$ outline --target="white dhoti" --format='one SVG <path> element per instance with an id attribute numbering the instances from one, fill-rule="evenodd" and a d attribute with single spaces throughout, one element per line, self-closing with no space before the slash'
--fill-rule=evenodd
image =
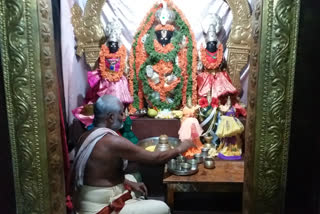
<path id="1" fill-rule="evenodd" d="M 121 203 L 122 208 L 119 213 L 122 214 L 167 214 L 171 212 L 169 208 L 163 201 L 150 200 L 146 200 L 139 198 L 131 191 L 131 198 L 129 194 L 122 183 L 112 187 L 96 187 L 84 185 L 83 180 L 85 166 L 94 147 L 101 138 L 107 134 L 118 135 L 114 131 L 107 128 L 99 128 L 92 132 L 84 141 L 76 155 L 74 164 L 75 168 L 76 187 L 73 199 L 74 204 L 77 214 L 96 214 L 109 205 L 111 206 L 115 200 L 120 199 L 125 202 L 123 208 Z M 129 174 L 124 177 L 131 181 L 136 182 L 135 178 Z M 124 160 L 124 166 L 126 162 L 128 162 Z M 122 200 L 124 198 L 129 200 Z"/>
<path id="2" fill-rule="evenodd" d="M 106 188 L 107 187 L 95 187 L 83 185 L 80 190 L 76 197 L 76 201 L 78 201 L 78 204 L 75 204 L 77 212 L 77 214 L 95 214 L 102 210 L 105 207 L 112 203 L 112 201 L 119 197 L 126 191 L 123 184 L 120 184 L 115 186 Z M 170 209 L 164 202 L 155 200 L 145 200 L 140 198 L 136 198 L 133 192 L 131 192 L 132 198 L 126 201 L 124 206 L 119 213 L 122 214 L 166 214 L 170 213 Z"/>

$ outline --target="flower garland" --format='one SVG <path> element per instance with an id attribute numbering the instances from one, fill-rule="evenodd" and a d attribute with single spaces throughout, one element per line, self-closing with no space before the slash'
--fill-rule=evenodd
<path id="1" fill-rule="evenodd" d="M 182 76 L 186 77 L 188 80 L 187 67 L 187 51 L 185 48 L 181 50 L 178 55 L 179 61 L 179 67 L 181 68 L 182 72 Z M 187 87 L 188 82 L 186 81 L 183 82 L 182 94 L 185 95 L 186 95 Z M 183 96 L 182 99 L 182 104 L 184 107 L 187 101 L 187 96 Z M 189 42 L 187 38 L 186 43 L 188 43 Z"/>
<path id="2" fill-rule="evenodd" d="M 139 100 L 144 97 L 143 96 L 142 87 L 137 78 L 137 74 L 138 72 L 136 69 L 136 63 L 137 55 L 136 53 L 137 49 L 138 41 L 141 41 L 141 35 L 144 35 L 141 33 L 146 31 L 144 30 L 150 28 L 155 18 L 155 13 L 158 8 L 159 7 L 153 7 L 149 12 L 144 19 L 142 23 L 145 23 L 145 25 L 139 27 L 139 28 L 134 38 L 132 46 L 130 53 L 129 66 L 130 64 L 130 77 L 129 86 L 131 95 L 134 97 L 134 101 L 129 107 L 130 113 L 134 113 L 138 107 L 142 108 L 139 104 Z M 140 59 L 139 53 L 138 55 L 138 59 Z"/>
<path id="3" fill-rule="evenodd" d="M 153 82 L 149 80 L 148 79 L 149 84 L 153 90 L 159 92 L 161 101 L 164 102 L 166 101 L 166 94 L 175 88 L 180 81 L 180 78 L 178 78 L 171 83 L 170 82 L 170 86 L 165 86 L 165 76 L 166 74 L 170 74 L 173 70 L 173 63 L 171 62 L 166 62 L 162 60 L 161 59 L 158 63 L 153 66 L 152 65 L 153 70 L 157 72 L 159 75 L 160 84 L 156 84 Z"/>
<path id="4" fill-rule="evenodd" d="M 103 78 L 108 80 L 112 82 L 116 82 L 119 81 L 122 76 L 125 69 L 126 50 L 123 44 L 116 53 L 110 53 L 109 49 L 104 43 L 101 48 L 99 56 L 100 56 L 100 60 L 99 67 L 100 73 Z M 106 64 L 105 61 L 107 57 L 107 59 L 114 58 L 118 58 L 120 61 L 120 66 L 119 71 L 112 71 L 106 68 Z"/>
<path id="5" fill-rule="evenodd" d="M 215 69 L 219 67 L 222 62 L 223 56 L 223 46 L 221 43 L 218 47 L 218 50 L 216 51 L 217 55 L 216 58 L 217 58 L 216 62 L 213 63 L 208 61 L 207 56 L 207 51 L 202 45 L 201 48 L 201 60 L 205 68 L 209 70 Z"/>
<path id="6" fill-rule="evenodd" d="M 159 109 L 173 109 L 180 105 L 182 96 L 181 97 L 181 93 L 183 78 L 181 75 L 181 69 L 176 65 L 175 60 L 180 48 L 179 44 L 181 43 L 182 39 L 182 34 L 175 32 L 174 33 L 171 44 L 175 47 L 172 50 L 172 46 L 164 47 L 163 46 L 161 50 L 158 45 L 158 51 L 163 51 L 164 53 L 156 51 L 154 44 L 158 44 L 154 42 L 155 30 L 151 28 L 148 32 L 149 36 L 145 42 L 145 49 L 149 57 L 146 61 L 141 67 L 139 75 L 140 80 L 143 82 L 143 90 L 146 95 L 148 99 L 153 105 Z M 171 83 L 169 87 L 164 87 L 163 83 L 158 86 L 149 82 L 146 76 L 146 65 L 154 65 L 153 67 L 159 75 L 160 78 L 160 82 L 164 83 L 164 74 L 172 72 L 172 73 L 179 78 L 172 83 Z M 173 90 L 175 95 L 172 103 L 163 102 L 167 92 Z M 152 96 L 153 91 L 159 92 L 160 96 L 160 101 Z M 162 69 L 167 68 L 169 69 Z"/>
<path id="7" fill-rule="evenodd" d="M 146 72 L 146 67 L 152 63 L 152 61 L 149 57 L 146 61 L 141 67 L 139 75 L 140 80 L 144 83 L 143 85 L 143 89 L 147 97 L 147 98 L 156 108 L 161 109 L 173 109 L 181 104 L 181 92 L 183 84 L 182 83 L 184 79 L 181 75 L 181 71 L 179 67 L 174 63 L 173 64 L 173 74 L 178 77 L 179 81 L 180 80 L 176 87 L 173 90 L 173 94 L 175 95 L 172 103 L 162 102 L 160 100 L 156 99 L 152 96 L 153 90 L 149 84 L 148 83 Z"/>
<path id="8" fill-rule="evenodd" d="M 167 47 L 163 49 L 155 42 L 151 40 L 154 44 L 150 45 L 146 45 L 148 38 L 143 46 L 141 39 L 148 33 L 150 38 L 151 32 L 148 31 L 153 25 L 155 18 L 155 13 L 163 4 L 156 5 L 150 10 L 144 22 L 140 26 L 133 43 L 130 55 L 130 72 L 131 76 L 130 89 L 134 98 L 133 106 L 136 108 L 143 108 L 143 93 L 147 96 L 150 102 L 154 103 L 154 99 L 150 96 L 149 92 L 153 93 L 152 89 L 148 83 L 145 72 L 147 62 L 149 66 L 157 64 L 153 60 L 159 58 L 167 62 L 173 62 L 173 73 L 177 76 L 180 81 L 173 91 L 175 95 L 173 103 L 159 103 L 154 105 L 160 108 L 168 108 L 173 109 L 180 105 L 182 95 L 183 95 L 182 104 L 185 105 L 186 101 L 186 97 L 192 97 L 193 104 L 197 104 L 197 93 L 192 93 L 197 90 L 196 78 L 197 53 L 195 39 L 193 32 L 190 32 L 190 25 L 180 10 L 169 1 L 167 1 L 169 6 L 173 9 L 177 16 L 176 25 L 180 28 L 174 31 L 173 40 L 177 37 L 182 37 L 177 40 L 177 47 L 172 42 L 165 46 L 167 46 L 172 48 L 171 44 L 175 47 L 173 50 L 164 51 Z M 187 44 L 185 49 L 179 47 L 181 40 L 184 35 L 187 39 Z M 175 60 L 172 59 L 179 55 L 179 66 L 176 65 Z M 148 47 L 153 47 L 152 49 L 148 49 Z M 173 30 L 169 28 L 165 30 Z M 187 81 L 183 81 L 185 77 Z"/>
<path id="9" fill-rule="evenodd" d="M 155 38 L 154 41 L 154 45 L 153 43 L 156 52 L 161 53 L 165 53 L 165 54 L 170 52 L 174 49 L 174 45 L 171 43 L 167 44 L 166 46 L 162 46 Z"/>
<path id="10" fill-rule="evenodd" d="M 160 61 L 161 59 L 167 62 L 175 62 L 175 59 L 180 49 L 179 43 L 180 44 L 181 43 L 183 36 L 184 35 L 179 32 L 175 31 L 173 34 L 171 41 L 171 47 L 169 44 L 165 46 L 169 46 L 167 47 L 163 47 L 164 53 L 160 52 L 158 52 L 155 50 L 154 41 L 155 31 L 156 30 L 152 29 L 148 32 L 149 35 L 145 42 L 145 45 L 144 45 L 146 52 L 149 56 L 150 57 L 157 61 Z M 170 50 L 172 47 L 173 44 L 174 49 Z"/>
<path id="11" fill-rule="evenodd" d="M 189 22 L 187 20 L 180 9 L 175 6 L 172 2 L 169 2 L 170 6 L 176 11 L 178 15 L 176 21 L 176 25 L 180 27 L 180 31 L 187 37 L 188 41 L 192 41 L 193 42 L 188 42 L 187 47 L 188 47 L 187 52 L 187 68 L 188 82 L 187 86 L 186 95 L 192 97 L 192 101 L 193 105 L 196 105 L 198 100 L 197 99 L 197 93 L 192 93 L 197 91 L 197 83 L 196 79 L 197 75 L 196 76 L 197 70 L 197 53 L 196 46 L 197 48 L 195 37 L 193 33 L 188 29 L 191 29 Z"/>
<path id="12" fill-rule="evenodd" d="M 135 100 L 137 95 L 134 92 L 134 90 L 136 87 L 135 83 L 137 83 L 136 75 L 134 73 L 130 72 L 129 72 L 130 78 L 128 79 L 129 87 L 129 91 L 132 97 L 134 97 L 134 101 Z M 133 52 L 133 46 L 130 51 L 129 62 L 129 71 L 131 71 L 132 69 L 134 56 Z M 134 114 L 137 110 L 133 105 L 134 104 L 129 104 L 129 112 L 130 114 Z"/>
<path id="13" fill-rule="evenodd" d="M 173 25 L 167 24 L 163 26 L 164 25 L 159 24 L 155 27 L 155 31 L 161 30 L 174 31 L 175 29 L 175 27 Z"/>
<path id="14" fill-rule="evenodd" d="M 152 8 L 151 9 L 142 23 L 144 23 L 144 25 L 140 26 L 134 38 L 134 40 L 131 51 L 132 54 L 129 61 L 130 63 L 130 73 L 132 77 L 130 83 L 129 81 L 130 88 L 133 88 L 132 94 L 134 98 L 134 101 L 132 105 L 134 107 L 130 108 L 130 113 L 132 113 L 138 108 L 143 108 L 143 94 L 142 85 L 141 83 L 138 79 L 139 70 L 140 66 L 136 66 L 142 64 L 146 57 L 140 55 L 144 53 L 141 50 L 143 49 L 143 45 L 141 41 L 142 38 L 152 25 L 155 19 L 155 13 L 160 7 L 160 5 L 157 6 L 157 5 Z"/>

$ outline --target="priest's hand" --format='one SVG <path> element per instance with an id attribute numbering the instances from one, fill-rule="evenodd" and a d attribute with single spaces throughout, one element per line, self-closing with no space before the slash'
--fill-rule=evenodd
<path id="1" fill-rule="evenodd" d="M 136 191 L 141 193 L 143 196 L 147 196 L 148 194 L 147 188 L 143 182 L 134 182 L 127 180 L 125 180 L 125 183 L 130 186 L 132 191 Z"/>
<path id="2" fill-rule="evenodd" d="M 184 153 L 185 152 L 190 148 L 192 147 L 196 147 L 195 146 L 191 139 L 189 140 L 183 140 L 179 145 L 177 148 L 178 149 L 180 154 Z"/>

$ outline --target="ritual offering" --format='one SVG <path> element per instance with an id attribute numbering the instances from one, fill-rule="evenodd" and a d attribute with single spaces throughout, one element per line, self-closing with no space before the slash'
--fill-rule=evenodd
<path id="1" fill-rule="evenodd" d="M 194 159 L 187 160 L 186 158 L 182 156 L 179 156 L 174 159 L 172 159 L 167 163 L 168 169 L 167 167 L 168 172 L 172 173 L 172 174 L 184 176 L 185 175 L 192 175 L 197 173 L 199 169 L 198 168 L 198 161 L 197 161 Z"/>
<path id="2" fill-rule="evenodd" d="M 166 151 L 170 149 L 171 149 L 171 147 L 169 143 L 168 142 L 168 136 L 166 135 L 160 135 L 159 137 L 159 141 L 157 145 L 156 146 L 155 150 L 158 151 Z"/>
<path id="3" fill-rule="evenodd" d="M 156 145 L 152 145 L 150 146 L 149 146 L 145 148 L 146 150 L 151 152 L 155 151 Z"/>
<path id="4" fill-rule="evenodd" d="M 170 137 L 166 136 L 168 135 L 161 135 L 158 137 L 152 137 L 141 140 L 136 144 L 148 151 L 153 152 L 157 149 L 164 150 L 172 149 L 176 147 L 180 144 L 180 140 L 178 138 Z"/>
<path id="5" fill-rule="evenodd" d="M 147 115 L 150 117 L 156 117 L 158 113 L 155 109 L 149 108 L 147 112 Z"/>

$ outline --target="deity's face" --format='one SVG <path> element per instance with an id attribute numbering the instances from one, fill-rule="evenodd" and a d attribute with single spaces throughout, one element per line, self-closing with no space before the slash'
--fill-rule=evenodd
<path id="1" fill-rule="evenodd" d="M 119 42 L 109 41 L 108 44 L 108 46 L 110 53 L 114 53 L 118 51 L 119 48 L 118 43 Z"/>
<path id="2" fill-rule="evenodd" d="M 157 41 L 163 46 L 164 46 L 170 43 L 172 35 L 173 35 L 173 31 L 161 30 L 159 30 L 155 32 L 157 37 Z"/>
<path id="3" fill-rule="evenodd" d="M 217 41 L 211 41 L 207 42 L 206 48 L 209 52 L 213 53 L 213 52 L 217 51 Z"/>

